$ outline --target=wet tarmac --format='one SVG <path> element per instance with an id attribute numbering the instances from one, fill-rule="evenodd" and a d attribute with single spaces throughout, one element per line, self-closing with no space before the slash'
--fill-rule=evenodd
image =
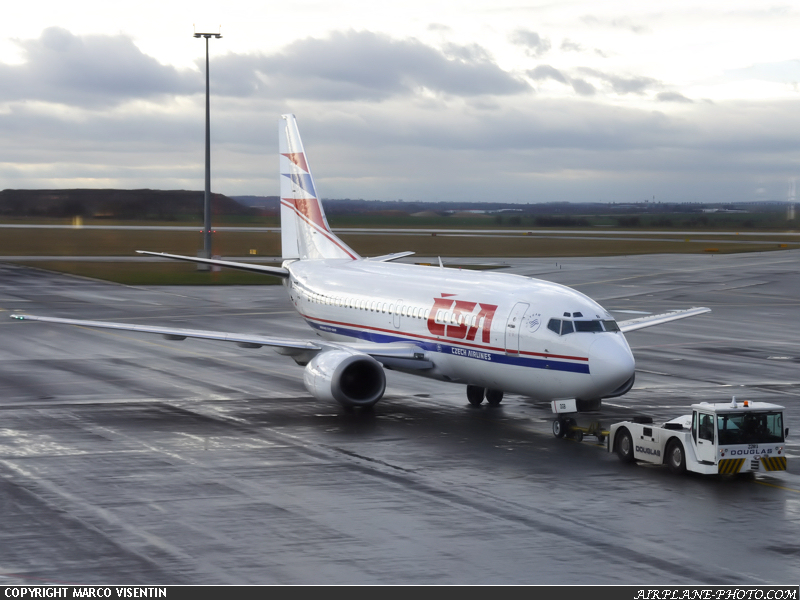
<path id="1" fill-rule="evenodd" d="M 607 424 L 639 413 L 662 419 L 684 414 L 689 403 L 737 398 L 775 402 L 787 407 L 789 471 L 747 479 L 673 475 L 664 467 L 623 465 L 590 435 L 581 443 L 552 436 L 549 406 L 511 395 L 498 407 L 469 407 L 462 387 L 389 372 L 387 394 L 371 414 L 350 413 L 311 398 L 302 385 L 302 368 L 269 350 L 198 341 L 170 342 L 154 336 L 8 320 L 12 312 L 309 337 L 311 332 L 290 308 L 282 287 L 128 287 L 10 265 L 0 267 L 0 583 L 132 584 L 797 584 L 800 579 L 800 297 L 800 250 L 761 254 L 652 256 L 505 261 L 510 271 L 572 285 L 613 311 L 659 311 L 709 305 L 712 314 L 627 334 L 637 360 L 637 383 L 629 395 L 605 402 L 602 411 L 581 416 Z M 637 313 L 616 312 L 619 321 Z"/>

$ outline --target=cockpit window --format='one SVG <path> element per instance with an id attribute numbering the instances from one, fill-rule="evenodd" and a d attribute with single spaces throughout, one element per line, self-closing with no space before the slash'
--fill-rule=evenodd
<path id="1" fill-rule="evenodd" d="M 604 331 L 601 321 L 597 320 L 576 320 L 574 322 L 575 330 L 578 332 L 600 332 Z"/>
<path id="2" fill-rule="evenodd" d="M 561 320 L 559 319 L 551 319 L 548 323 L 548 329 L 552 330 L 555 334 L 560 334 L 561 326 Z"/>
<path id="3" fill-rule="evenodd" d="M 611 320 L 579 320 L 555 319 L 551 319 L 548 323 L 548 329 L 559 335 L 566 335 L 575 332 L 589 332 L 593 333 L 600 332 L 616 332 L 620 331 L 619 327 L 615 321 Z"/>

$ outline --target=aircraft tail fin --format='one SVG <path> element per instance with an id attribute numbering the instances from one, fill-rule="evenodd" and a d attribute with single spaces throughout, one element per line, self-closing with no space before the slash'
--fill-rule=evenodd
<path id="1" fill-rule="evenodd" d="M 299 133 L 294 115 L 285 113 L 279 123 L 279 136 L 281 199 L 281 223 L 282 255 L 283 259 L 298 259 L 347 258 L 355 260 L 361 257 L 331 231 L 320 200 L 316 191 L 313 179 Z"/>

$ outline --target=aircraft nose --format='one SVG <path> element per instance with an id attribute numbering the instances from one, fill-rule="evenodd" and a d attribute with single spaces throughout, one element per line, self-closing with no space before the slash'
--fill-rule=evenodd
<path id="1" fill-rule="evenodd" d="M 619 334 L 601 334 L 596 336 L 589 349 L 589 367 L 592 380 L 598 391 L 598 396 L 609 394 L 617 390 L 633 376 L 635 371 L 635 362 L 631 351 L 624 337 Z"/>

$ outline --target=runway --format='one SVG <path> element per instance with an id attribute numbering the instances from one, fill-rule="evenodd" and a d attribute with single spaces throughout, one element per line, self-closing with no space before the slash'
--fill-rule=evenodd
<path id="1" fill-rule="evenodd" d="M 708 305 L 712 314 L 627 334 L 637 360 L 637 383 L 628 395 L 605 402 L 601 413 L 585 417 L 609 423 L 642 412 L 661 420 L 682 414 L 693 401 L 765 400 L 787 406 L 789 470 L 750 480 L 675 476 L 662 467 L 623 465 L 589 436 L 581 443 L 552 437 L 550 407 L 512 394 L 500 407 L 469 407 L 462 387 L 389 372 L 387 394 L 371 414 L 350 413 L 313 399 L 302 386 L 302 368 L 270 350 L 199 341 L 169 342 L 159 337 L 10 320 L 11 311 L 83 319 L 126 321 L 307 338 L 314 334 L 292 310 L 282 287 L 131 287 L 0 264 L 0 583 L 135 584 L 796 584 L 800 579 L 800 344 L 797 326 L 800 249 L 776 253 L 466 261 L 502 264 L 508 271 L 569 285 L 591 296 L 622 320 L 641 313 Z"/>

